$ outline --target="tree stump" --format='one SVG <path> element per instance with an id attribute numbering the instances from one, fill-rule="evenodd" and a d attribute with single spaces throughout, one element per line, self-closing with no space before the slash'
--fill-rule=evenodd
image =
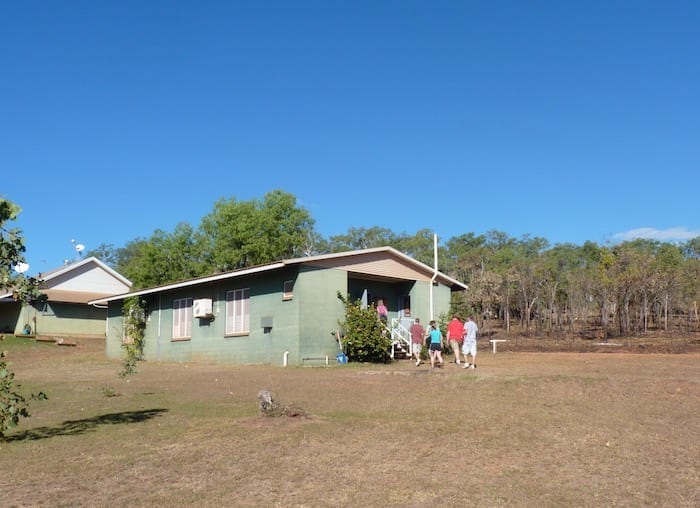
<path id="1" fill-rule="evenodd" d="M 300 407 L 293 404 L 282 406 L 274 394 L 274 393 L 266 389 L 260 391 L 257 397 L 259 404 L 260 414 L 264 416 L 272 416 L 276 417 L 280 416 L 297 417 L 307 417 L 306 412 Z"/>
<path id="2" fill-rule="evenodd" d="M 280 406 L 275 397 L 273 393 L 269 390 L 261 390 L 258 394 L 257 398 L 259 403 L 260 414 L 266 416 L 279 416 L 281 413 Z"/>

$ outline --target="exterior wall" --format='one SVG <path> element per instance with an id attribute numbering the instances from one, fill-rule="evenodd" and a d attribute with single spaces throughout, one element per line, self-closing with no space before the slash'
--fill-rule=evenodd
<path id="1" fill-rule="evenodd" d="M 245 277 L 199 286 L 194 286 L 153 295 L 147 299 L 148 314 L 145 335 L 144 355 L 146 359 L 178 362 L 205 361 L 245 364 L 282 363 L 284 352 L 289 350 L 290 356 L 298 350 L 299 304 L 296 285 L 292 299 L 283 300 L 283 289 L 284 281 L 295 279 L 296 275 L 292 270 L 284 272 Z M 211 298 L 214 318 L 192 318 L 192 329 L 191 338 L 187 340 L 172 340 L 172 309 L 173 301 L 180 298 Z M 250 289 L 250 329 L 248 335 L 234 336 L 225 336 L 225 326 L 226 292 L 235 289 Z M 107 356 L 115 358 L 121 356 L 122 324 L 121 319 L 121 301 L 111 302 L 108 326 L 109 334 L 106 348 Z M 263 317 L 272 319 L 272 328 L 264 329 L 261 321 Z"/>
<path id="2" fill-rule="evenodd" d="M 438 320 L 442 314 L 449 315 L 451 307 L 451 289 L 447 286 L 440 284 L 436 287 L 434 287 L 433 304 L 434 302 L 434 319 Z"/>
<path id="3" fill-rule="evenodd" d="M 302 267 L 298 276 L 295 292 L 295 299 L 299 294 L 299 330 L 297 354 L 293 355 L 290 350 L 290 363 L 301 364 L 304 358 L 318 358 L 328 356 L 333 360 L 340 351 L 333 332 L 339 328 L 339 321 L 344 320 L 344 306 L 337 296 L 338 291 L 343 295 L 347 294 L 348 286 L 347 271 L 331 269 L 318 269 L 310 267 Z"/>
<path id="4" fill-rule="evenodd" d="M 437 320 L 441 314 L 446 314 L 450 312 L 451 296 L 451 289 L 447 286 L 440 284 L 433 286 L 433 316 L 430 315 L 430 293 L 431 283 L 427 282 L 417 281 L 410 294 L 411 298 L 411 310 L 412 318 L 418 317 L 425 326 L 432 319 Z"/>
<path id="5" fill-rule="evenodd" d="M 16 323 L 15 334 L 21 334 L 25 324 L 29 323 L 33 335 L 46 335 L 105 336 L 105 320 L 107 316 L 107 310 L 82 304 L 50 302 L 38 302 L 33 305 L 24 305 L 20 317 Z"/>
<path id="6" fill-rule="evenodd" d="M 108 358 L 120 358 L 122 354 L 122 349 L 121 349 L 123 333 L 123 322 L 122 309 L 123 301 L 120 300 L 116 301 L 112 301 L 108 303 L 105 347 L 105 353 Z"/>

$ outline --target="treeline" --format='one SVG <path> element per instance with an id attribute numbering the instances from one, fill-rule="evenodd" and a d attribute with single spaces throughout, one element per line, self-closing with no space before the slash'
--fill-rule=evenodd
<path id="1" fill-rule="evenodd" d="M 508 327 L 517 323 L 525 333 L 555 332 L 598 333 L 603 337 L 613 334 L 626 335 L 654 330 L 699 331 L 698 298 L 700 291 L 700 236 L 679 245 L 651 240 L 635 240 L 605 247 L 595 243 L 550 245 L 546 239 L 526 236 L 517 239 L 497 230 L 481 235 L 468 233 L 442 241 L 438 249 L 438 266 L 441 271 L 467 284 L 470 289 L 453 302 L 455 310 L 463 314 L 474 313 L 481 319 L 499 319 Z M 379 227 L 349 229 L 347 234 L 324 238 L 315 231 L 313 218 L 291 194 L 278 190 L 266 194 L 262 200 L 239 201 L 234 198 L 219 200 L 196 228 L 182 222 L 171 233 L 157 229 L 149 239 L 137 238 L 118 248 L 104 244 L 88 253 L 99 258 L 133 281 L 135 288 L 142 288 L 290 258 L 384 246 L 390 246 L 430 266 L 434 265 L 433 232 L 425 228 L 411 235 Z"/>

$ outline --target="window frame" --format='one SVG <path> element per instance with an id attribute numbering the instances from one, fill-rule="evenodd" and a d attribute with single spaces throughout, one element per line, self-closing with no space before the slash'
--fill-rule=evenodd
<path id="1" fill-rule="evenodd" d="M 225 302 L 225 337 L 247 336 L 250 335 L 250 288 L 239 288 L 226 291 Z"/>
<path id="2" fill-rule="evenodd" d="M 172 316 L 171 341 L 184 341 L 191 340 L 192 336 L 193 304 L 193 298 L 189 297 L 173 299 L 172 308 Z M 178 335 L 183 332 L 184 331 L 184 335 Z M 184 320 L 182 315 L 184 311 Z M 184 301 L 184 305 L 180 304 Z M 184 325 L 184 330 L 182 329 Z"/>

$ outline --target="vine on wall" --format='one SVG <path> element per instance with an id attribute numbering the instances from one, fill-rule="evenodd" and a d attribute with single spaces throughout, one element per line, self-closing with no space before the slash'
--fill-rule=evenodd
<path id="1" fill-rule="evenodd" d="M 123 369 L 119 372 L 120 377 L 125 377 L 136 373 L 136 364 L 143 359 L 143 351 L 145 340 L 146 317 L 145 302 L 137 297 L 125 299 L 122 311 L 124 318 L 124 329 L 125 339 L 122 345 L 124 349 Z"/>

